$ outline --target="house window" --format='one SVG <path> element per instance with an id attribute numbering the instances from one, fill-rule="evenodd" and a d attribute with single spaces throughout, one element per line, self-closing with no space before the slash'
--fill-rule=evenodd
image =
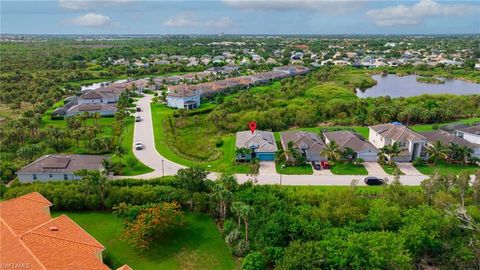
<path id="1" fill-rule="evenodd" d="M 35 174 L 33 174 L 33 179 L 36 180 L 37 180 L 37 175 Z"/>
<path id="2" fill-rule="evenodd" d="M 64 180 L 68 180 L 68 175 L 66 174 L 64 174 Z"/>
<path id="3" fill-rule="evenodd" d="M 49 174 L 49 177 L 52 178 L 54 176 L 51 174 Z"/>
<path id="4" fill-rule="evenodd" d="M 407 144 L 406 142 L 399 142 L 399 146 L 403 148 L 405 148 Z"/>

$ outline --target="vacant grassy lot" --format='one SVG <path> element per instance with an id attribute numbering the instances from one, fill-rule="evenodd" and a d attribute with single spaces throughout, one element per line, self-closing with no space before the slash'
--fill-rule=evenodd
<path id="1" fill-rule="evenodd" d="M 352 163 L 335 163 L 335 165 L 331 166 L 331 171 L 333 174 L 342 175 L 366 175 L 369 173 L 368 172 L 364 166 L 360 164 L 361 165 L 356 165 Z"/>
<path id="2" fill-rule="evenodd" d="M 190 213 L 186 213 L 187 224 L 185 227 L 165 236 L 156 243 L 147 251 L 139 251 L 120 239 L 122 228 L 121 220 L 108 212 L 64 212 L 106 247 L 106 251 L 112 262 L 113 270 L 126 263 L 134 269 L 140 269 L 144 270 L 153 269 L 234 269 L 235 265 L 234 260 L 211 217 L 203 214 Z M 64 213 L 54 213 L 55 216 Z"/>
<path id="3" fill-rule="evenodd" d="M 312 167 L 309 163 L 305 163 L 298 165 L 292 166 L 288 166 L 288 165 L 283 168 L 282 169 L 282 165 L 284 165 L 284 162 L 276 162 L 276 172 L 280 174 L 293 175 L 312 175 L 313 171 Z"/>
<path id="4" fill-rule="evenodd" d="M 471 174 L 473 174 L 479 170 L 480 170 L 480 167 L 475 165 L 467 165 L 453 164 L 447 163 L 443 161 L 439 161 L 435 166 L 426 164 L 419 165 L 415 166 L 417 170 L 423 174 L 430 175 L 437 171 L 441 174 L 452 174 L 457 175 L 461 173 L 466 171 L 470 173 Z"/>
<path id="5" fill-rule="evenodd" d="M 168 141 L 169 139 L 176 140 L 176 137 L 167 138 L 170 136 L 163 127 L 164 121 L 167 121 L 168 117 L 172 115 L 174 110 L 167 107 L 161 104 L 152 103 L 151 106 L 155 139 L 155 145 L 158 152 L 166 158 L 172 161 L 189 167 L 196 166 L 202 167 L 210 171 L 226 172 L 233 173 L 248 173 L 250 169 L 248 165 L 235 164 L 235 135 L 222 135 L 221 137 L 223 144 L 217 148 L 215 144 L 216 140 L 212 141 L 208 133 L 201 133 L 198 130 L 197 137 L 193 137 L 195 134 L 179 131 L 176 136 L 186 135 L 181 141 L 188 143 L 190 147 L 189 151 L 194 151 L 206 145 L 209 147 L 216 148 L 215 150 L 219 152 L 218 159 L 206 162 L 194 161 L 180 156 L 177 151 L 173 150 Z M 176 145 L 180 145 L 177 140 L 172 142 Z M 180 147 L 186 148 L 184 145 Z"/>

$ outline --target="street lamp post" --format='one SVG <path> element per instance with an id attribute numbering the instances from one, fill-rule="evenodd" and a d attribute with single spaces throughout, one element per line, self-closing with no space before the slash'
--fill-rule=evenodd
<path id="1" fill-rule="evenodd" d="M 164 169 L 164 161 L 162 158 L 162 172 L 163 178 L 165 176 Z"/>
<path id="2" fill-rule="evenodd" d="M 282 185 L 283 173 L 284 167 L 285 169 L 285 164 L 283 164 L 281 165 L 280 174 L 280 185 Z"/>

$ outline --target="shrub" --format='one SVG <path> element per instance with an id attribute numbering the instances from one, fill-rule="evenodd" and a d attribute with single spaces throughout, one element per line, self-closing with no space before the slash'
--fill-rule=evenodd
<path id="1" fill-rule="evenodd" d="M 422 159 L 418 157 L 414 159 L 412 163 L 414 166 L 424 165 L 425 163 L 426 162 Z"/>
<path id="2" fill-rule="evenodd" d="M 266 268 L 266 261 L 263 255 L 259 252 L 252 252 L 247 255 L 242 261 L 242 270 L 262 270 Z"/>

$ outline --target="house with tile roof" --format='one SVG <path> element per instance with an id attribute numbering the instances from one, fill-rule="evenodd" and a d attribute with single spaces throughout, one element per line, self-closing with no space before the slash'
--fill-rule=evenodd
<path id="1" fill-rule="evenodd" d="M 49 181 L 77 180 L 81 178 L 74 173 L 82 169 L 93 170 L 102 170 L 103 168 L 102 161 L 107 157 L 98 155 L 59 154 L 52 154 L 50 155 L 45 155 L 20 169 L 15 173 L 20 182 L 25 183 L 36 181 L 40 181 L 44 182 Z"/>
<path id="2" fill-rule="evenodd" d="M 262 161 L 271 161 L 275 160 L 275 155 L 278 150 L 274 136 L 272 132 L 266 131 L 256 130 L 252 133 L 251 131 L 242 131 L 236 133 L 236 149 L 244 148 L 251 149 L 253 153 L 250 155 L 243 157 L 236 156 L 238 161 L 244 159 L 249 160 L 255 157 Z"/>
<path id="3" fill-rule="evenodd" d="M 480 144 L 480 125 L 478 122 L 477 125 L 464 127 L 456 129 L 456 136 L 458 136 L 472 143 L 479 144 Z"/>
<path id="4" fill-rule="evenodd" d="M 181 85 L 168 86 L 168 93 L 166 98 L 167 106 L 180 109 L 185 109 L 189 110 L 198 108 L 200 105 L 200 90 L 194 85 L 181 84 Z"/>
<path id="5" fill-rule="evenodd" d="M 421 132 L 419 133 L 427 139 L 427 145 L 434 145 L 438 140 L 443 146 L 448 147 L 451 143 L 466 147 L 473 150 L 473 156 L 480 159 L 480 144 L 476 144 L 469 141 L 463 138 L 443 130 L 433 130 L 435 131 Z"/>
<path id="6" fill-rule="evenodd" d="M 355 153 L 355 156 L 352 157 L 352 159 L 360 158 L 368 162 L 372 162 L 377 160 L 378 150 L 377 148 L 358 134 L 351 131 L 347 131 L 343 130 L 343 131 L 324 132 L 323 135 L 327 144 L 331 143 L 333 140 L 338 145 L 339 149 L 343 151 L 348 148 L 352 149 Z"/>
<path id="7" fill-rule="evenodd" d="M 395 161 L 404 162 L 413 161 L 416 157 L 425 158 L 424 153 L 424 149 L 427 142 L 426 138 L 422 135 L 397 122 L 392 123 L 382 124 L 371 126 L 369 128 L 369 141 L 378 148 L 381 148 L 387 145 L 391 145 L 397 141 L 402 150 L 399 156 L 394 158 Z"/>
<path id="8" fill-rule="evenodd" d="M 103 263 L 101 254 L 106 248 L 87 232 L 67 216 L 63 215 L 55 218 L 51 218 L 50 211 L 51 202 L 36 191 L 22 196 L 0 202 L 0 265 L 8 269 L 56 270 L 71 269 L 100 269 L 110 270 L 108 266 Z"/>
<path id="9" fill-rule="evenodd" d="M 284 150 L 288 149 L 289 142 L 292 142 L 294 147 L 304 156 L 306 161 L 323 161 L 327 159 L 319 153 L 325 148 L 325 144 L 321 138 L 317 134 L 313 132 L 299 131 L 286 131 L 286 132 L 280 132 L 281 144 Z"/>

